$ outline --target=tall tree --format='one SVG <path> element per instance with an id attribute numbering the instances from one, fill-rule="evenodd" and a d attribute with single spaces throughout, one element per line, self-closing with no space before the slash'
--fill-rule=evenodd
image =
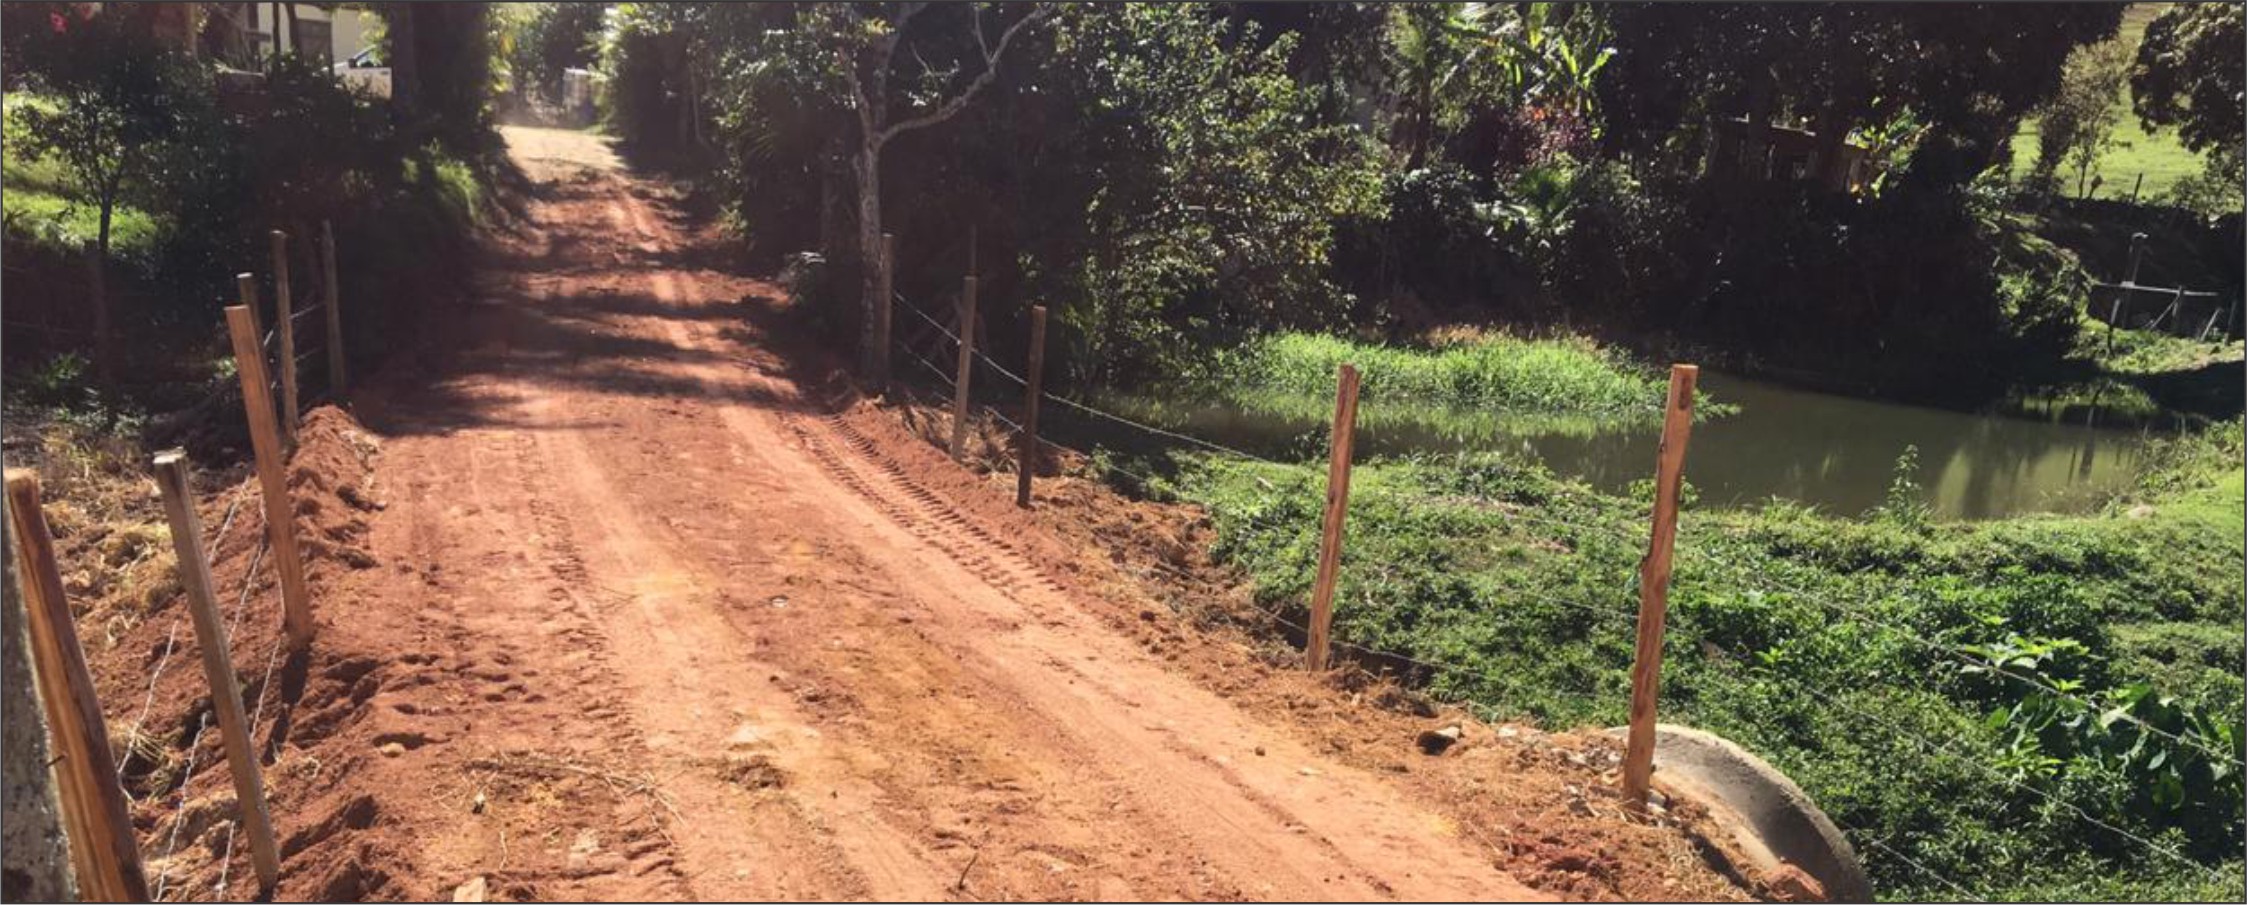
<path id="1" fill-rule="evenodd" d="M 52 39 L 25 46 L 25 61 L 37 90 L 55 100 L 52 106 L 27 106 L 22 112 L 27 157 L 51 156 L 64 162 L 84 196 L 97 206 L 97 225 L 92 257 L 97 370 L 104 385 L 114 380 L 114 341 L 104 275 L 109 262 L 115 211 L 131 194 L 170 181 L 166 166 L 187 163 L 174 155 L 175 141 L 198 118 L 182 105 L 209 96 L 193 84 L 208 74 L 188 55 L 162 47 L 148 32 L 121 16 L 97 15 L 80 17 L 56 15 Z"/>
<path id="2" fill-rule="evenodd" d="M 2113 145 L 2113 134 L 2122 117 L 2114 102 L 2125 86 L 2130 62 L 2120 42 L 2105 41 L 2079 47 L 2071 54 L 2059 90 L 2036 113 L 2039 153 L 2032 173 L 2038 186 L 2049 186 L 2062 163 L 2071 165 L 2078 194 L 2085 193 L 2098 159 Z"/>
<path id="3" fill-rule="evenodd" d="M 808 15 L 829 20 L 812 24 L 834 44 L 849 106 L 857 114 L 858 134 L 851 164 L 858 194 L 858 231 L 861 266 L 861 367 L 870 374 L 881 351 L 875 347 L 872 329 L 877 306 L 889 301 L 877 297 L 889 264 L 880 253 L 882 231 L 881 170 L 883 151 L 897 136 L 950 121 L 996 79 L 1009 48 L 1024 31 L 1046 17 L 1050 8 L 1038 4 L 998 30 L 994 41 L 985 20 L 987 10 L 996 13 L 1004 5 L 974 3 L 942 10 L 955 32 L 945 36 L 908 34 L 916 21 L 928 22 L 917 31 L 928 32 L 941 24 L 921 18 L 931 5 L 924 2 L 887 3 L 880 14 L 868 18 L 855 4 L 814 4 Z M 949 64 L 941 68 L 931 62 L 930 53 Z"/>

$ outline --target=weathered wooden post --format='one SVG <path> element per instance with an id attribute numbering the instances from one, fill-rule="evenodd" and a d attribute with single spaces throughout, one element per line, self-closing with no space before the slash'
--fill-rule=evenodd
<path id="1" fill-rule="evenodd" d="M 323 276 L 323 302 L 326 326 L 327 357 L 331 395 L 339 397 L 348 390 L 347 366 L 339 304 L 340 291 L 337 280 L 335 240 L 330 222 L 323 219 L 321 248 Z"/>
<path id="2" fill-rule="evenodd" d="M 894 235 L 885 231 L 882 236 L 880 252 L 882 259 L 878 289 L 880 297 L 877 309 L 876 341 L 878 348 L 875 355 L 876 373 L 872 376 L 875 391 L 886 396 L 889 390 L 892 373 L 892 330 L 895 301 L 894 284 Z"/>
<path id="3" fill-rule="evenodd" d="M 1698 370 L 1695 365 L 1673 364 L 1659 456 L 1649 549 L 1640 569 L 1640 600 L 1628 735 L 1622 774 L 1622 791 L 1628 805 L 1637 810 L 1645 807 L 1653 763 L 1658 690 L 1666 615 L 1666 596 L 1676 532 L 1677 504 L 1691 423 L 1691 415 Z"/>
<path id="4" fill-rule="evenodd" d="M 283 474 L 284 459 L 278 436 L 265 361 L 251 308 L 236 305 L 225 310 L 233 343 L 271 545 L 282 585 L 285 624 L 291 648 L 302 650 L 309 644 L 315 630 L 294 529 L 293 505 Z"/>
<path id="5" fill-rule="evenodd" d="M 280 368 L 282 413 L 281 428 L 288 445 L 294 445 L 299 427 L 297 377 L 294 336 L 294 310 L 291 292 L 286 233 L 274 229 L 269 235 L 276 300 L 276 328 L 279 342 L 278 355 Z"/>
<path id="6" fill-rule="evenodd" d="M 1359 375 L 1353 365 L 1343 364 L 1339 370 L 1337 401 L 1332 430 L 1329 477 L 1322 529 L 1322 538 L 1306 647 L 1306 667 L 1314 672 L 1325 669 L 1329 660 L 1332 601 L 1338 574 L 1344 523 L 1347 507 L 1356 409 L 1359 391 Z"/>
<path id="7" fill-rule="evenodd" d="M 2115 333 L 2126 305 L 2134 306 L 2133 294 L 2136 290 L 2147 234 L 2142 232 L 2136 232 L 2131 235 L 2128 266 L 2124 284 L 2111 307 L 2106 334 L 2106 353 L 2110 356 L 2114 353 Z"/>
<path id="8" fill-rule="evenodd" d="M 964 453 L 974 348 L 974 330 L 977 301 L 977 278 L 971 274 L 965 278 L 959 309 L 958 353 L 953 410 L 953 428 L 950 443 L 950 454 L 957 461 L 964 461 Z"/>
<path id="9" fill-rule="evenodd" d="M 82 898 L 88 901 L 147 902 L 149 890 L 104 720 L 64 591 L 48 525 L 44 519 L 38 477 L 27 469 L 8 469 L 4 477 L 10 527 L 17 550 L 34 676 L 52 740 L 59 806 L 70 840 L 71 858 Z"/>
<path id="10" fill-rule="evenodd" d="M 202 543 L 201 528 L 189 482 L 185 452 L 176 449 L 157 454 L 152 467 L 162 495 L 178 565 L 178 572 L 188 603 L 237 798 L 239 817 L 248 834 L 251 856 L 263 891 L 270 892 L 278 881 L 278 855 L 259 765 L 243 710 L 240 688 L 230 658 L 229 641 L 213 587 Z"/>
<path id="11" fill-rule="evenodd" d="M 1031 332 L 1028 356 L 1028 369 L 1025 376 L 1026 394 L 1018 463 L 1017 503 L 1020 508 L 1030 508 L 1033 475 L 1039 456 L 1038 416 L 1040 407 L 1047 309 L 1039 304 L 1031 309 Z"/>

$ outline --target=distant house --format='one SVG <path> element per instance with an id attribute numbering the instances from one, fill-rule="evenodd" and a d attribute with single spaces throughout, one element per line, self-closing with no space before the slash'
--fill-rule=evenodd
<path id="1" fill-rule="evenodd" d="M 1844 141 L 1837 149 L 1842 161 L 1830 170 L 1819 165 L 1820 136 L 1807 129 L 1751 122 L 1745 118 L 1726 118 L 1715 121 L 1715 146 L 1710 165 L 1712 171 L 1720 170 L 1754 178 L 1770 180 L 1804 180 L 1824 174 L 1824 187 L 1830 191 L 1856 193 L 1864 191 L 1879 174 L 1879 167 L 1868 147 Z"/>
<path id="2" fill-rule="evenodd" d="M 206 12 L 196 50 L 240 69 L 255 69 L 276 50 L 300 54 L 325 66 L 349 59 L 369 46 L 375 14 L 364 10 L 343 8 L 327 9 L 312 3 L 202 3 Z"/>
<path id="3" fill-rule="evenodd" d="M 215 60 L 232 69 L 258 71 L 277 49 L 301 54 L 325 66 L 347 60 L 370 46 L 376 14 L 364 10 L 344 8 L 336 4 L 231 2 L 196 3 L 85 3 L 80 7 L 106 14 L 134 16 L 159 40 L 179 50 Z"/>

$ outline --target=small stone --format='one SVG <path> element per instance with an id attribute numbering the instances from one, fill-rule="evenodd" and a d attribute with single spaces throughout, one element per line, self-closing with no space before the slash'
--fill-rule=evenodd
<path id="1" fill-rule="evenodd" d="M 485 877 L 479 875 L 460 885 L 453 893 L 452 901 L 456 903 L 482 903 L 487 901 L 487 895 L 488 885 Z"/>
<path id="2" fill-rule="evenodd" d="M 1495 731 L 1496 736 L 1501 739 L 1513 739 L 1520 736 L 1520 730 L 1512 726 L 1500 726 Z"/>
<path id="3" fill-rule="evenodd" d="M 407 749 L 402 743 L 393 741 L 383 744 L 376 749 L 384 757 L 394 758 L 403 755 Z"/>
<path id="4" fill-rule="evenodd" d="M 487 804 L 487 799 L 485 795 L 482 791 L 478 791 L 473 797 L 471 810 L 473 814 L 480 814 L 484 812 Z"/>
<path id="5" fill-rule="evenodd" d="M 744 723 L 735 730 L 725 741 L 726 747 L 733 749 L 746 749 L 768 747 L 769 745 L 763 734 L 752 724 Z"/>
<path id="6" fill-rule="evenodd" d="M 1455 724 L 1438 729 L 1422 732 L 1417 739 L 1418 746 L 1423 753 L 1432 756 L 1439 756 L 1463 738 L 1463 729 Z"/>
<path id="7" fill-rule="evenodd" d="M 1254 749 L 1254 754 L 1259 757 L 1266 756 L 1266 750 L 1261 746 L 1256 746 Z"/>

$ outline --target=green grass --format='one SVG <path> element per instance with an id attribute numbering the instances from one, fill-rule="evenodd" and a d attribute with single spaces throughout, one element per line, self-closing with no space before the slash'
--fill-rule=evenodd
<path id="1" fill-rule="evenodd" d="M 61 254 L 73 254 L 93 243 L 98 233 L 99 209 L 91 203 L 75 203 L 64 197 L 1 183 L 6 189 L 0 196 L 0 205 L 11 233 L 35 244 L 49 247 Z M 144 262 L 154 251 L 161 237 L 160 226 L 153 217 L 135 208 L 120 206 L 113 212 L 111 228 L 111 255 L 116 259 L 131 262 Z"/>
<path id="2" fill-rule="evenodd" d="M 2145 177 L 2138 197 L 2145 202 L 2158 198 L 2182 179 L 2202 173 L 2205 159 L 2184 147 L 2172 130 L 2147 131 L 2135 115 L 2127 86 L 2114 100 L 2121 116 L 2115 132 L 2115 145 L 2095 163 L 2093 173 L 2104 180 L 2092 197 L 2129 200 L 2140 173 Z M 2148 23 L 2168 4 L 2136 3 L 2126 8 L 2121 28 L 2114 40 L 2122 43 L 2133 60 Z M 2038 155 L 2036 122 L 2032 119 L 2025 122 L 2011 140 L 2014 177 L 2026 176 Z M 2064 186 L 2071 197 L 2076 193 L 2072 177 L 2063 171 Z"/>
<path id="3" fill-rule="evenodd" d="M 33 157 L 24 153 L 24 127 L 17 115 L 21 109 L 52 106 L 50 99 L 13 91 L 0 98 L 0 190 L 0 207 L 12 236 L 63 254 L 74 254 L 94 241 L 99 227 L 99 207 L 82 198 L 66 165 L 51 157 Z M 121 204 L 112 213 L 111 248 L 114 258 L 146 265 L 161 238 L 160 224 L 144 210 Z"/>
<path id="4" fill-rule="evenodd" d="M 1857 840 L 1884 897 L 1953 897 L 1955 893 L 1868 841 L 1877 840 L 1984 895 L 2008 898 L 2237 898 L 2242 789 L 2237 773 L 2218 776 L 2198 750 L 2152 737 L 2133 750 L 2135 723 L 2090 720 L 2073 729 L 2037 721 L 2066 700 L 1973 670 L 1943 651 L 2026 658 L 2013 668 L 2130 712 L 2237 755 L 2243 707 L 2238 626 L 2247 607 L 2241 575 L 2247 484 L 2238 422 L 2163 443 L 2141 484 L 2095 515 L 1937 525 L 1903 504 L 1862 519 L 1833 518 L 1784 504 L 1743 511 L 1687 511 L 1681 529 L 1665 658 L 1663 717 L 1717 731 L 1763 754 L 1805 787 Z M 1514 457 L 1476 454 L 1383 460 L 1356 468 L 1335 623 L 1338 639 L 1455 667 L 1424 678 L 1432 691 L 1498 717 L 1534 719 L 1557 727 L 1618 724 L 1626 719 L 1637 563 L 1645 547 L 1647 495 L 1605 495 Z M 1300 621 L 1315 569 L 1323 479 L 1320 469 L 1191 456 L 1167 490 L 1207 506 L 1218 531 L 1215 554 L 1247 572 L 1260 602 Z M 2185 852 L 2216 875 L 2169 863 L 2069 809 Z M 2175 771 L 2180 800 L 2155 795 L 2166 770 Z"/>
<path id="5" fill-rule="evenodd" d="M 1582 337 L 1529 338 L 1491 333 L 1420 349 L 1370 343 L 1317 334 L 1281 333 L 1254 340 L 1237 351 L 1215 357 L 1197 377 L 1225 394 L 1249 397 L 1290 396 L 1332 402 L 1339 365 L 1354 364 L 1360 375 L 1362 400 L 1512 412 L 1637 417 L 1659 414 L 1666 394 L 1666 377 L 1620 353 Z"/>

